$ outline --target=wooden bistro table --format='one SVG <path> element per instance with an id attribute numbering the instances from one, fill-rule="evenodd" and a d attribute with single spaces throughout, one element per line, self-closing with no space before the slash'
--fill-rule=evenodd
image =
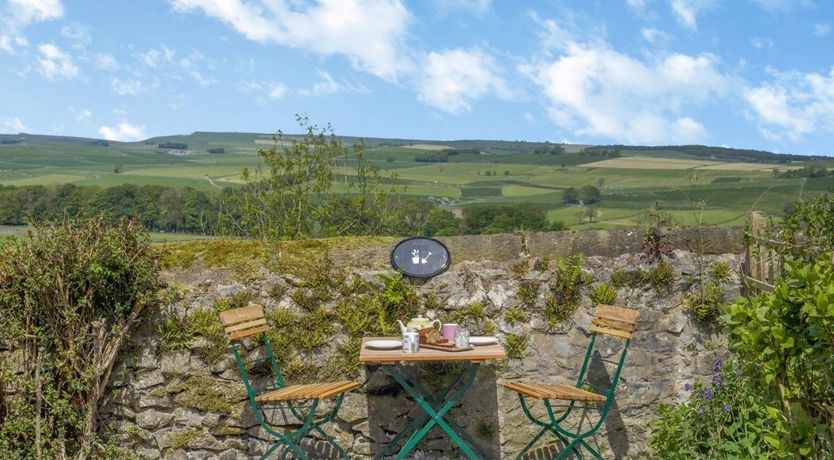
<path id="1" fill-rule="evenodd" d="M 455 352 L 422 348 L 416 353 L 404 353 L 401 349 L 389 350 L 377 350 L 366 347 L 366 341 L 380 339 L 399 340 L 399 337 L 364 337 L 359 358 L 360 362 L 368 364 L 380 364 L 384 373 L 391 376 L 415 401 L 426 414 L 414 420 L 401 432 L 395 436 L 374 459 L 380 459 L 392 453 L 402 439 L 408 437 L 407 441 L 395 456 L 396 460 L 404 459 L 407 455 L 435 425 L 439 425 L 470 459 L 483 459 L 487 458 L 482 449 L 472 437 L 457 423 L 448 416 L 448 412 L 460 402 L 472 385 L 481 362 L 489 360 L 504 360 L 507 356 L 502 344 L 478 346 L 471 350 Z M 436 393 L 430 392 L 403 363 L 427 361 L 457 361 L 465 363 L 450 384 Z"/>

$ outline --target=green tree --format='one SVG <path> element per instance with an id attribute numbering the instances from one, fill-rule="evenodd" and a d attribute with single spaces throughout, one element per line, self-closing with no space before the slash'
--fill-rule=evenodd
<path id="1" fill-rule="evenodd" d="M 591 204 L 599 202 L 601 198 L 601 194 L 598 188 L 592 185 L 587 185 L 582 187 L 579 193 L 580 200 L 585 204 Z"/>
<path id="2" fill-rule="evenodd" d="M 567 204 L 574 204 L 579 203 L 580 198 L 579 193 L 576 188 L 572 187 L 568 187 L 563 193 L 562 201 Z"/>

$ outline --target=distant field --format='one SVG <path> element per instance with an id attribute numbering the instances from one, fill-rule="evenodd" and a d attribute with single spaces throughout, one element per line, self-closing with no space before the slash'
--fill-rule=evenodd
<path id="1" fill-rule="evenodd" d="M 673 149 L 631 149 L 618 158 L 601 160 L 597 153 L 584 151 L 584 145 L 564 145 L 564 153 L 551 154 L 554 144 L 516 141 L 465 140 L 436 142 L 408 139 L 363 139 L 366 155 L 380 167 L 383 182 L 405 185 L 405 195 L 433 198 L 455 209 L 474 203 L 534 203 L 546 209 L 549 220 L 565 222 L 573 228 L 621 228 L 645 224 L 645 211 L 657 202 L 678 224 L 690 225 L 698 221 L 693 210 L 703 209 L 703 224 L 742 225 L 747 210 L 756 209 L 779 215 L 791 201 L 834 190 L 834 177 L 781 179 L 773 177 L 773 169 L 786 170 L 812 164 L 834 167 L 834 160 L 820 159 L 804 163 L 776 164 L 733 161 L 716 161 Z M 127 183 L 141 185 L 186 186 L 212 193 L 226 187 L 238 187 L 243 183 L 241 172 L 244 167 L 254 170 L 260 162 L 255 150 L 274 143 L 269 134 L 245 133 L 196 133 L 189 135 L 167 136 L 136 143 L 112 143 L 107 147 L 87 145 L 84 140 L 36 136 L 21 144 L 0 145 L 0 185 L 54 185 L 66 183 L 107 187 Z M 576 215 L 587 208 L 563 205 L 563 189 L 590 185 L 600 188 L 603 200 L 594 206 L 599 214 L 590 223 Z M 355 180 L 355 156 L 336 160 L 334 192 L 350 192 L 346 184 Z M 457 149 L 464 153 L 448 156 L 448 162 L 430 163 L 414 161 L 424 150 Z M 198 155 L 175 156 L 157 148 L 159 142 L 182 142 Z M 225 153 L 207 154 L 207 149 L 223 148 Z M 154 239 L 170 239 L 178 236 L 155 235 Z M 348 145 L 361 139 L 344 138 Z"/>
<path id="2" fill-rule="evenodd" d="M 401 146 L 405 148 L 424 150 L 441 150 L 452 149 L 452 147 L 446 145 L 434 144 L 414 144 L 408 145 Z"/>

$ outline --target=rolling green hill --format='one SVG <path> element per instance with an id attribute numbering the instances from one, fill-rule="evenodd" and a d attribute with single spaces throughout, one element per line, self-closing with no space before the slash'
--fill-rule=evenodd
<path id="1" fill-rule="evenodd" d="M 450 209 L 483 202 L 510 203 L 533 202 L 545 208 L 552 221 L 563 221 L 574 228 L 622 227 L 642 224 L 647 207 L 658 201 L 680 224 L 692 224 L 701 219 L 707 224 L 742 224 L 747 210 L 758 209 L 777 214 L 803 194 L 818 194 L 834 188 L 834 176 L 807 178 L 775 178 L 774 170 L 798 169 L 810 164 L 829 166 L 834 164 L 828 157 L 804 157 L 755 151 L 700 146 L 660 147 L 559 145 L 539 142 L 472 140 L 441 141 L 340 137 L 348 145 L 362 140 L 370 157 L 382 168 L 384 178 L 407 186 L 405 194 L 430 198 Z M 273 140 L 271 134 L 196 132 L 189 135 L 164 136 L 133 143 L 105 142 L 82 138 L 21 134 L 0 136 L 0 186 L 69 184 L 108 186 L 122 184 L 187 186 L 208 192 L 241 185 L 241 168 L 258 166 L 258 149 L 271 147 Z M 584 207 L 561 203 L 564 188 L 594 185 L 602 191 L 602 200 L 595 205 L 599 215 L 591 222 L 579 220 Z M 337 191 L 341 182 L 352 180 L 351 159 L 337 162 Z M 439 156 L 446 159 L 442 162 L 415 161 Z M 159 148 L 161 144 L 179 148 Z"/>

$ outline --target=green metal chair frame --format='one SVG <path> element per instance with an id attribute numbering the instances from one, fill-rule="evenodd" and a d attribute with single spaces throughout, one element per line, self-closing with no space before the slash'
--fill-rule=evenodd
<path id="1" fill-rule="evenodd" d="M 335 448 L 341 459 L 349 459 L 345 450 L 328 434 L 321 427 L 335 418 L 341 406 L 346 392 L 358 387 L 358 383 L 346 381 L 300 385 L 287 385 L 270 341 L 266 333 L 270 328 L 265 319 L 263 309 L 260 305 L 251 304 L 246 307 L 230 310 L 220 313 L 220 318 L 223 325 L 247 393 L 249 405 L 259 425 L 277 439 L 260 458 L 267 459 L 281 446 L 286 446 L 279 458 L 284 459 L 291 454 L 302 460 L 310 460 L 299 444 L 312 431 L 317 432 L 323 440 Z M 302 426 L 291 433 L 283 433 L 274 429 L 264 415 L 264 405 L 269 405 L 277 409 L 287 409 Z M 272 372 L 273 381 L 265 385 L 257 386 L 251 382 L 249 368 L 268 362 Z M 240 342 L 247 337 L 253 337 L 266 355 L 247 361 L 242 356 Z M 322 418 L 316 418 L 316 412 L 322 399 L 336 397 L 333 409 Z"/>
<path id="2" fill-rule="evenodd" d="M 586 440 L 597 432 L 604 422 L 609 411 L 615 400 L 615 393 L 620 374 L 625 362 L 629 344 L 640 313 L 636 310 L 603 305 L 598 305 L 595 310 L 590 329 L 592 333 L 577 381 L 576 386 L 562 385 L 528 384 L 517 382 L 505 383 L 505 387 L 518 393 L 519 400 L 524 413 L 532 422 L 541 427 L 540 431 L 533 437 L 517 456 L 516 460 L 520 460 L 544 434 L 551 433 L 563 443 L 564 447 L 553 459 L 558 460 L 564 459 L 572 452 L 582 460 L 582 448 L 586 449 L 597 459 L 602 460 L 602 456 Z M 587 373 L 596 342 L 598 333 L 626 339 L 618 360 L 602 360 L 617 366 L 610 385 L 603 396 L 582 388 L 587 384 Z M 580 401 L 584 402 L 584 410 L 591 408 L 600 411 L 599 420 L 586 430 L 574 432 L 561 425 Z M 531 414 L 525 396 L 543 400 L 549 420 L 542 420 Z M 557 417 L 553 409 L 552 400 L 569 401 L 563 413 Z M 591 402 L 595 407 L 589 406 Z"/>

